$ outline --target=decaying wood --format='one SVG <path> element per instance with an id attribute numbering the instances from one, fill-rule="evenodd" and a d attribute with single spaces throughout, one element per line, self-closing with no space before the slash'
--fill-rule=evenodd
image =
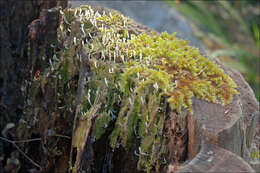
<path id="1" fill-rule="evenodd" d="M 204 139 L 216 144 L 226 149 L 235 153 L 240 156 L 242 156 L 242 152 L 241 149 L 244 144 L 242 138 L 244 134 L 242 134 L 241 127 L 242 112 L 239 106 L 239 101 L 238 97 L 234 97 L 232 102 L 228 105 L 223 107 L 223 106 L 196 99 L 195 98 L 193 102 L 194 116 L 189 119 L 196 119 L 190 122 L 195 122 L 199 124 L 195 125 L 197 127 L 193 133 L 199 133 L 200 135 L 194 135 L 198 137 L 197 138 L 190 135 L 189 136 L 194 139 L 195 146 L 199 143 Z M 197 148 L 191 146 L 188 148 Z"/>
<path id="2" fill-rule="evenodd" d="M 89 134 L 91 131 L 93 124 L 94 120 L 97 116 L 98 107 L 90 114 L 88 115 L 91 117 L 80 118 L 81 101 L 83 93 L 83 91 L 85 88 L 86 80 L 88 77 L 88 73 L 90 72 L 90 68 L 88 62 L 88 57 L 87 53 L 81 53 L 83 54 L 82 58 L 82 62 L 80 68 L 80 72 L 78 82 L 78 86 L 76 100 L 76 106 L 72 135 L 72 141 L 70 161 L 70 166 L 71 168 L 75 167 L 73 172 L 89 171 L 90 169 L 90 165 L 93 158 L 93 150 L 92 152 L 90 141 Z M 76 162 L 72 164 L 72 160 L 73 154 L 75 154 L 76 156 Z M 82 160 L 85 160 L 85 163 L 83 164 Z M 73 152 L 73 150 L 76 150 L 76 153 L 74 153 Z M 84 153 L 86 153 L 86 154 L 85 156 Z M 85 169 L 82 168 L 85 167 Z M 86 156 L 87 155 L 88 159 Z"/>
<path id="3" fill-rule="evenodd" d="M 63 7 L 67 7 L 67 0 L 60 1 L 54 0 L 50 0 L 46 1 L 40 0 L 29 1 L 25 0 L 9 0 L 7 1 L 0 1 L 0 70 L 1 68 L 0 78 L 0 129 L 4 128 L 7 123 L 14 123 L 16 129 L 19 120 L 23 116 L 25 107 L 24 101 L 26 100 L 26 88 L 25 86 L 31 77 L 31 69 L 32 65 L 29 51 L 29 40 L 35 39 L 39 41 L 44 37 L 39 38 L 36 32 L 33 39 L 28 37 L 29 29 L 28 27 L 33 20 L 34 28 L 39 28 L 39 20 L 38 20 L 41 10 L 55 7 L 56 5 L 60 5 Z M 4 159 L 0 164 L 0 172 L 3 172 L 3 167 L 7 167 L 11 165 L 6 165 L 6 160 L 13 156 L 9 154 L 14 152 L 15 148 L 8 144 L 0 140 L 0 157 Z M 21 164 L 20 170 L 25 170 L 28 168 L 28 164 L 21 154 L 20 157 L 14 158 L 19 160 Z M 15 140 L 18 138 L 16 133 L 9 137 L 10 140 Z M 32 49 L 36 50 L 39 48 L 34 48 Z M 32 57 L 36 57 L 35 53 Z M 39 159 L 39 154 L 36 154 Z M 14 169 L 9 171 L 15 171 Z"/>
<path id="4" fill-rule="evenodd" d="M 189 116 L 187 112 L 184 112 L 180 115 L 173 111 L 172 110 L 169 114 L 169 119 L 167 129 L 170 137 L 168 146 L 169 148 L 169 162 L 172 163 L 179 163 L 185 161 L 187 156 L 188 136 L 188 129 L 187 124 L 188 126 L 187 120 L 188 116 Z"/>
<path id="5" fill-rule="evenodd" d="M 195 158 L 191 160 L 188 164 L 181 166 L 180 165 L 178 170 L 174 171 L 175 173 L 194 172 L 238 172 L 236 173 L 243 172 L 255 172 L 250 166 L 250 165 L 238 156 L 235 154 L 222 148 L 210 143 L 206 141 L 202 141 L 201 151 L 197 154 Z M 169 167 L 168 173 L 173 173 L 171 164 Z"/>
<path id="6" fill-rule="evenodd" d="M 49 61 L 52 57 L 54 53 L 54 49 L 51 45 L 55 46 L 57 43 L 57 30 L 59 22 L 59 11 L 56 9 L 51 9 L 47 10 L 45 9 L 41 11 L 39 19 L 35 19 L 29 26 L 29 32 L 28 34 L 30 46 L 30 55 L 28 60 L 30 72 L 31 72 L 31 76 L 32 78 L 35 74 L 36 70 L 43 71 L 48 65 Z"/>
<path id="7" fill-rule="evenodd" d="M 241 94 L 238 96 L 234 96 L 232 102 L 225 106 L 208 102 L 194 98 L 193 101 L 193 105 L 194 115 L 189 115 L 185 110 L 180 116 L 173 110 L 168 111 L 168 119 L 166 125 L 167 136 L 169 134 L 168 147 L 169 152 L 167 158 L 169 168 L 173 165 L 178 165 L 178 172 L 209 172 L 226 172 L 230 171 L 237 172 L 255 172 L 246 161 L 249 161 L 249 152 L 254 134 L 255 119 L 257 115 L 258 104 L 250 88 L 239 73 L 226 68 L 219 61 L 215 61 L 219 66 L 225 70 L 238 85 L 238 90 Z M 132 158 L 132 149 L 128 151 L 121 150 L 120 153 L 110 153 L 110 161 L 114 168 L 111 168 L 110 171 L 122 172 L 137 172 L 138 170 L 126 166 L 136 164 L 136 158 Z M 128 162 L 125 164 L 116 164 L 114 157 L 120 157 L 121 157 L 120 161 Z M 101 147 L 99 143 L 94 143 L 93 147 L 98 149 L 94 149 L 94 155 L 100 151 L 97 147 Z M 135 30 L 137 34 L 144 32 L 149 33 L 150 29 Z M 97 159 L 104 159 L 105 156 L 93 156 Z M 126 157 L 133 159 L 127 159 L 123 157 L 121 152 L 125 152 Z M 144 28 L 137 24 L 132 27 L 134 28 Z M 94 8 L 102 14 L 102 8 Z M 99 140 L 106 144 L 107 138 L 103 139 Z M 248 108 L 245 104 L 249 103 L 252 107 Z M 189 163 L 183 164 L 186 159 Z M 245 93 L 249 94 L 251 96 L 245 96 Z M 210 155 L 211 151 L 215 154 Z"/>
<path id="8" fill-rule="evenodd" d="M 249 155 L 249 153 L 255 152 L 255 148 L 258 152 L 260 149 L 260 111 L 259 102 L 257 101 L 253 91 L 249 85 L 245 80 L 241 74 L 237 71 L 233 69 L 229 69 L 223 65 L 222 66 L 220 61 L 216 59 L 215 62 L 221 66 L 228 75 L 235 81 L 238 87 L 238 90 L 240 94 L 239 96 L 241 109 L 242 109 L 242 120 L 244 136 L 244 143 L 246 143 L 244 146 L 243 159 L 250 163 L 251 166 L 258 172 L 260 172 L 260 160 L 252 160 L 252 159 Z"/>
<path id="9" fill-rule="evenodd" d="M 220 171 L 221 170 L 225 172 L 231 170 L 235 172 L 254 172 L 245 161 L 250 162 L 250 151 L 255 131 L 255 126 L 257 118 L 259 118 L 259 106 L 251 89 L 240 74 L 233 70 L 229 69 L 222 65 L 222 63 L 216 60 L 216 62 L 237 84 L 240 95 L 234 96 L 232 102 L 226 106 L 222 106 L 218 104 L 211 103 L 195 98 L 193 100 L 193 104 L 194 116 L 188 116 L 187 123 L 188 136 L 189 136 L 187 149 L 187 160 L 191 160 L 188 167 L 180 167 L 180 172 L 197 172 Z M 203 153 L 206 147 L 210 145 L 216 145 L 215 149 L 222 153 L 221 155 L 228 156 L 230 152 L 234 153 L 236 158 L 235 160 L 226 161 L 228 164 L 222 164 L 225 163 L 225 158 L 216 157 L 214 167 L 210 167 L 211 164 L 204 165 L 205 163 L 200 159 L 204 157 Z M 254 162 L 254 165 L 255 171 L 259 171 Z M 240 165 L 235 168 L 233 170 L 233 165 Z M 207 144 L 201 144 L 203 140 Z M 183 122 L 187 122 L 184 118 Z"/>

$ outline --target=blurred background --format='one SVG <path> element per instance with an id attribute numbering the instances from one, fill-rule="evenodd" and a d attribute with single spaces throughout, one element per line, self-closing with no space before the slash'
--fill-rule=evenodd
<path id="1" fill-rule="evenodd" d="M 254 91 L 258 101 L 260 101 L 260 40 L 259 42 L 260 34 L 260 0 L 218 0 L 204 1 L 194 0 L 190 1 L 184 0 L 174 0 L 168 1 L 164 0 L 158 1 L 133 1 L 129 0 L 123 1 L 113 1 L 109 0 L 105 1 L 73 1 L 75 0 L 69 2 L 72 7 L 74 7 L 85 4 L 98 5 L 118 10 L 123 14 L 146 26 L 159 32 L 177 32 L 177 36 L 184 39 L 189 40 L 191 45 L 199 48 L 202 53 L 203 54 L 210 58 L 220 58 L 225 65 L 237 70 L 241 73 L 248 82 Z"/>

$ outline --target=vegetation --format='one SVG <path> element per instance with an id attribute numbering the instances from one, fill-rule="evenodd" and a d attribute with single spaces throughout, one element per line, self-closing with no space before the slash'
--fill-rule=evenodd
<path id="1" fill-rule="evenodd" d="M 86 68 L 88 77 L 82 95 L 80 115 L 79 119 L 88 119 L 84 126 L 89 126 L 91 114 L 98 114 L 92 133 L 92 141 L 98 140 L 107 130 L 110 134 L 109 138 L 110 146 L 115 150 L 121 146 L 127 149 L 132 147 L 136 149 L 134 153 L 138 158 L 138 169 L 149 172 L 153 169 L 159 170 L 161 165 L 165 160 L 164 156 L 167 152 L 166 146 L 167 140 L 164 136 L 165 114 L 165 103 L 169 103 L 170 107 L 178 113 L 187 108 L 192 115 L 192 97 L 196 97 L 210 102 L 226 104 L 232 100 L 232 95 L 237 94 L 236 85 L 228 75 L 214 63 L 201 55 L 197 49 L 188 45 L 187 41 L 176 38 L 174 34 L 156 34 L 152 32 L 143 33 L 133 28 L 134 22 L 116 12 L 100 14 L 94 11 L 88 6 L 81 6 L 81 8 L 69 9 L 61 12 L 61 23 L 58 30 L 58 46 L 60 51 L 55 53 L 50 62 L 50 67 L 36 76 L 31 84 L 32 90 L 40 88 L 44 94 L 46 87 L 56 88 L 54 92 L 45 95 L 54 99 L 53 109 L 48 110 L 53 115 L 50 121 L 54 123 L 55 116 L 62 116 L 66 119 L 66 115 L 71 114 L 71 108 L 75 99 L 77 85 L 73 79 L 76 75 L 81 76 L 82 68 Z M 78 128 L 81 135 L 77 135 L 74 142 L 79 146 L 84 137 L 83 128 Z M 38 115 L 38 108 L 31 108 L 31 114 Z M 31 92 L 31 101 L 37 93 Z M 87 67 L 82 67 L 82 63 L 86 63 Z M 112 124 L 113 129 L 107 129 Z M 72 120 L 72 116 L 67 118 Z"/>
<path id="2" fill-rule="evenodd" d="M 180 113 L 183 108 L 188 109 L 192 115 L 192 103 L 191 99 L 193 96 L 213 102 L 226 104 L 230 102 L 233 94 L 237 94 L 236 85 L 224 72 L 208 59 L 199 54 L 198 49 L 189 46 L 187 41 L 180 40 L 173 34 L 164 33 L 157 35 L 153 33 L 150 35 L 144 34 L 136 35 L 131 29 L 131 20 L 117 13 L 103 15 L 93 11 L 89 6 L 83 6 L 82 8 L 70 9 L 64 12 L 63 21 L 60 27 L 60 39 L 64 41 L 64 48 L 60 55 L 62 69 L 67 69 L 61 75 L 62 80 L 69 79 L 68 74 L 69 69 L 65 59 L 78 57 L 73 61 L 82 61 L 80 49 L 85 49 L 89 54 L 89 60 L 90 70 L 92 74 L 88 81 L 85 89 L 83 102 L 82 115 L 86 117 L 91 110 L 99 105 L 99 115 L 96 121 L 92 135 L 94 139 L 99 139 L 105 131 L 111 121 L 115 122 L 114 128 L 110 135 L 110 146 L 115 149 L 121 145 L 124 147 L 131 146 L 133 141 L 140 141 L 135 153 L 139 158 L 138 167 L 149 172 L 155 164 L 157 169 L 159 169 L 165 149 L 162 135 L 165 118 L 162 106 L 167 100 L 173 110 L 174 108 Z M 73 22 L 78 22 L 81 27 L 80 31 L 76 31 L 76 27 L 73 29 Z"/>

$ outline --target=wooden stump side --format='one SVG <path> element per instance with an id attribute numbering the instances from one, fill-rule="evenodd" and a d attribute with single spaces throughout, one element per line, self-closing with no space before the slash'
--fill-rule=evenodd
<path id="1" fill-rule="evenodd" d="M 236 155 L 235 154 L 215 145 L 203 140 L 202 143 L 201 151 L 196 156 L 189 164 L 178 167 L 180 168 L 174 173 L 195 172 L 255 172 L 250 166 L 247 162 L 246 162 L 240 157 Z M 173 173 L 172 167 L 170 164 L 168 173 Z"/>
<path id="2" fill-rule="evenodd" d="M 215 145 L 222 150 L 224 149 L 233 153 L 238 157 L 242 157 L 244 160 L 239 159 L 235 162 L 241 161 L 240 165 L 248 166 L 244 164 L 245 161 L 251 164 L 255 171 L 259 171 L 259 162 L 252 162 L 250 155 L 250 150 L 252 146 L 255 135 L 257 121 L 259 118 L 259 107 L 252 90 L 240 74 L 233 70 L 229 69 L 222 65 L 217 59 L 216 62 L 237 84 L 240 95 L 234 97 L 232 102 L 224 107 L 220 105 L 204 101 L 194 98 L 193 105 L 194 115 L 188 117 L 188 129 L 189 133 L 188 150 L 188 154 L 187 159 L 192 161 L 188 164 L 193 168 L 189 170 L 190 172 L 205 171 L 203 166 L 200 168 L 193 169 L 194 165 L 199 164 L 196 160 L 201 155 L 196 153 L 201 153 L 204 149 L 200 147 L 202 141 Z M 227 164 L 225 172 L 230 169 Z M 217 168 L 211 171 L 219 171 Z M 184 172 L 188 170 L 182 170 L 179 170 Z M 215 164 L 221 164 L 220 162 Z"/>

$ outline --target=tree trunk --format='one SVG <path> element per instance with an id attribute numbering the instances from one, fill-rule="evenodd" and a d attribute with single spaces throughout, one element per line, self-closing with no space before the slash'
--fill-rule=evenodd
<path id="1" fill-rule="evenodd" d="M 34 68 L 34 64 L 39 64 L 37 61 L 37 53 L 33 51 L 39 51 L 43 39 L 54 38 L 52 34 L 47 31 L 45 36 L 42 35 L 34 40 L 29 35 L 29 24 L 33 21 L 33 27 L 40 27 L 36 25 L 40 13 L 43 9 L 47 9 L 58 6 L 67 7 L 67 0 L 60 1 L 54 0 L 43 1 L 39 0 L 30 1 L 24 0 L 10 0 L 6 1 L 0 1 L 0 67 L 1 71 L 0 76 L 0 129 L 5 129 L 1 131 L 3 136 L 11 140 L 18 140 L 17 135 L 9 129 L 7 125 L 15 124 L 16 127 L 22 115 L 26 114 L 25 109 L 25 103 L 27 98 L 25 85 L 30 81 L 35 72 Z M 2 141 L 0 141 L 0 152 L 5 161 L 10 157 L 10 154 L 14 152 L 12 145 Z M 48 23 L 42 23 L 45 27 L 46 31 L 53 25 L 49 23 L 49 19 L 40 21 Z M 7 165 L 0 164 L 0 173 L 3 169 L 2 165 L 5 166 L 5 170 L 9 169 Z M 58 22 L 58 18 L 52 18 L 57 26 Z M 41 17 L 47 16 L 43 11 Z M 31 45 L 31 51 L 27 48 Z M 52 27 L 51 30 L 56 32 Z M 30 103 L 30 99 L 26 101 Z M 24 169 L 22 172 L 26 172 Z"/>

